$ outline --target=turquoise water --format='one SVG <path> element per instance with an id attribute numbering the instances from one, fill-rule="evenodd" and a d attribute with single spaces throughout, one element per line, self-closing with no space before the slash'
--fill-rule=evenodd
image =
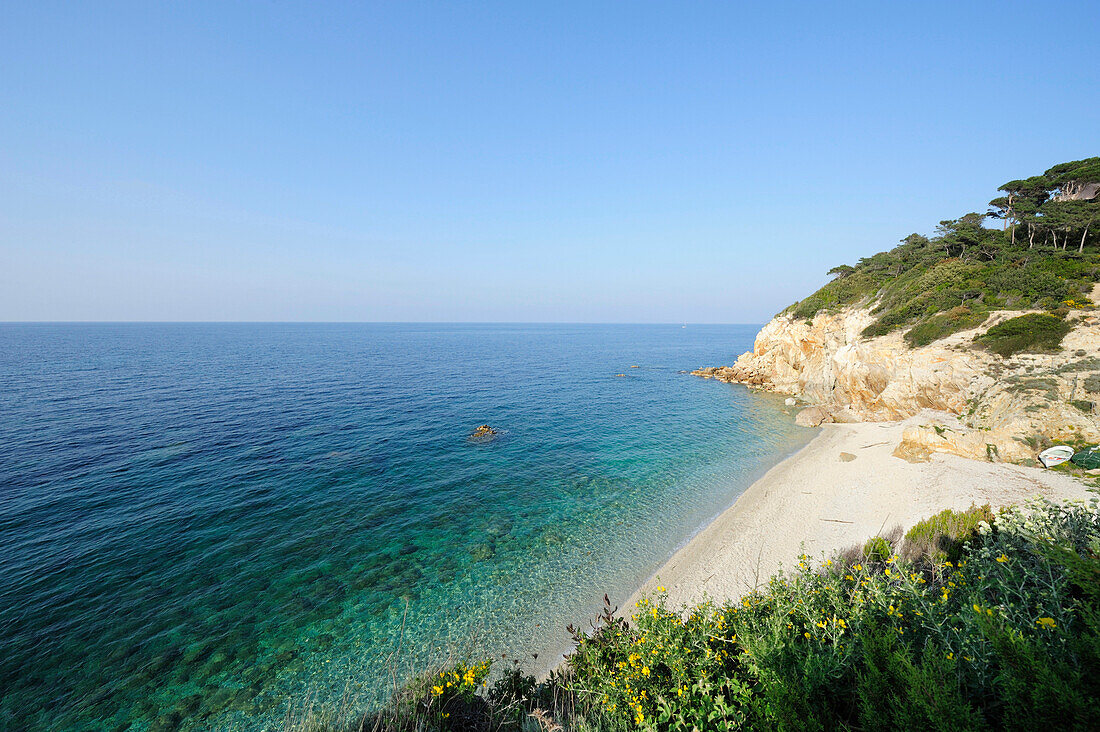
<path id="1" fill-rule="evenodd" d="M 778 399 L 680 373 L 696 367 L 730 362 L 751 344 L 755 326 L 705 326 L 132 324 L 128 325 L 0 325 L 0 729 L 271 729 L 304 703 L 368 705 L 392 688 L 392 675 L 465 654 L 517 657 L 534 670 L 565 649 L 567 622 L 581 623 L 597 609 L 605 592 L 620 603 L 699 527 L 729 505 L 755 477 L 808 440 Z M 500 438 L 480 445 L 466 438 L 482 422 L 501 430 Z"/>

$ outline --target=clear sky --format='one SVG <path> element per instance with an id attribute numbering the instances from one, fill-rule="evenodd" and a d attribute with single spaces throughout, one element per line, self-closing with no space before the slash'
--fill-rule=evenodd
<path id="1" fill-rule="evenodd" d="M 215 320 L 760 322 L 824 283 L 828 268 L 890 247 L 910 231 L 931 232 L 938 220 L 984 208 L 1001 182 L 1041 172 L 1056 162 L 1100 154 L 1100 89 L 1096 77 L 1100 3 L 1089 2 L 497 3 L 145 2 L 125 3 L 0 2 L 0 320 Z"/>

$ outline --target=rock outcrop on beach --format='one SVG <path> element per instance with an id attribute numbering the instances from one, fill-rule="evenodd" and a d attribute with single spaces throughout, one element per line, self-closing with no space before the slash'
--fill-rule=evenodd
<path id="1" fill-rule="evenodd" d="M 910 459 L 926 459 L 931 452 L 944 452 L 982 459 L 1026 462 L 1052 440 L 1100 442 L 1100 387 L 1100 318 L 1095 310 L 1071 311 L 1072 331 L 1063 339 L 1061 351 L 1051 354 L 1019 354 L 1006 359 L 974 345 L 974 337 L 1021 312 L 995 311 L 980 327 L 956 333 L 923 347 L 908 347 L 900 331 L 876 338 L 860 335 L 875 318 L 866 306 L 833 312 L 822 311 L 809 320 L 781 314 L 766 325 L 757 336 L 753 351 L 741 355 L 732 366 L 699 369 L 692 374 L 799 397 L 809 404 L 796 418 L 805 427 L 834 422 L 893 421 L 908 418 L 928 409 L 943 415 L 925 426 L 907 428 L 898 452 Z"/>

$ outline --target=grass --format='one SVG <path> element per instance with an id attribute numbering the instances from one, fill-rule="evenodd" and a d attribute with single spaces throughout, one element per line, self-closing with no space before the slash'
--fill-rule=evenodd
<path id="1" fill-rule="evenodd" d="M 1072 329 L 1072 325 L 1061 318 L 1054 315 L 1031 313 L 1006 320 L 994 326 L 975 339 L 976 343 L 1005 358 L 1021 353 L 1045 353 L 1056 352 L 1061 349 L 1061 341 Z"/>
<path id="2" fill-rule="evenodd" d="M 994 514 L 986 505 L 962 512 L 944 511 L 912 528 L 902 541 L 898 531 L 872 541 L 872 547 L 815 564 L 804 555 L 793 572 L 774 575 L 762 588 L 738 601 L 672 608 L 663 591 L 642 601 L 631 618 L 617 616 L 609 603 L 588 634 L 574 630 L 577 647 L 561 671 L 540 683 L 513 668 L 488 685 L 488 667 L 463 665 L 416 681 L 384 711 L 365 718 L 353 730 L 537 730 L 932 729 L 1100 729 L 1100 548 L 1100 510 L 1095 499 L 1090 503 L 1053 504 L 1041 500 Z"/>

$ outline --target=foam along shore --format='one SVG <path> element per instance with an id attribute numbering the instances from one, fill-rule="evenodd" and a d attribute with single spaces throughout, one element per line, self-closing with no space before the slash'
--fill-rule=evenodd
<path id="1" fill-rule="evenodd" d="M 991 504 L 994 508 L 1023 501 L 1037 495 L 1056 501 L 1091 498 L 1086 486 L 1068 475 L 1010 464 L 985 462 L 941 453 L 933 454 L 928 462 L 912 463 L 891 454 L 902 440 L 903 429 L 948 417 L 942 413 L 923 413 L 903 421 L 828 425 L 804 448 L 770 470 L 739 497 L 735 503 L 681 548 L 630 598 L 622 611 L 629 612 L 643 595 L 653 593 L 659 585 L 667 589 L 671 606 L 700 603 L 705 597 L 719 601 L 737 599 L 761 585 L 781 567 L 793 568 L 803 552 L 818 560 L 898 525 L 907 530 L 913 524 L 946 508 L 962 510 L 973 504 Z"/>

